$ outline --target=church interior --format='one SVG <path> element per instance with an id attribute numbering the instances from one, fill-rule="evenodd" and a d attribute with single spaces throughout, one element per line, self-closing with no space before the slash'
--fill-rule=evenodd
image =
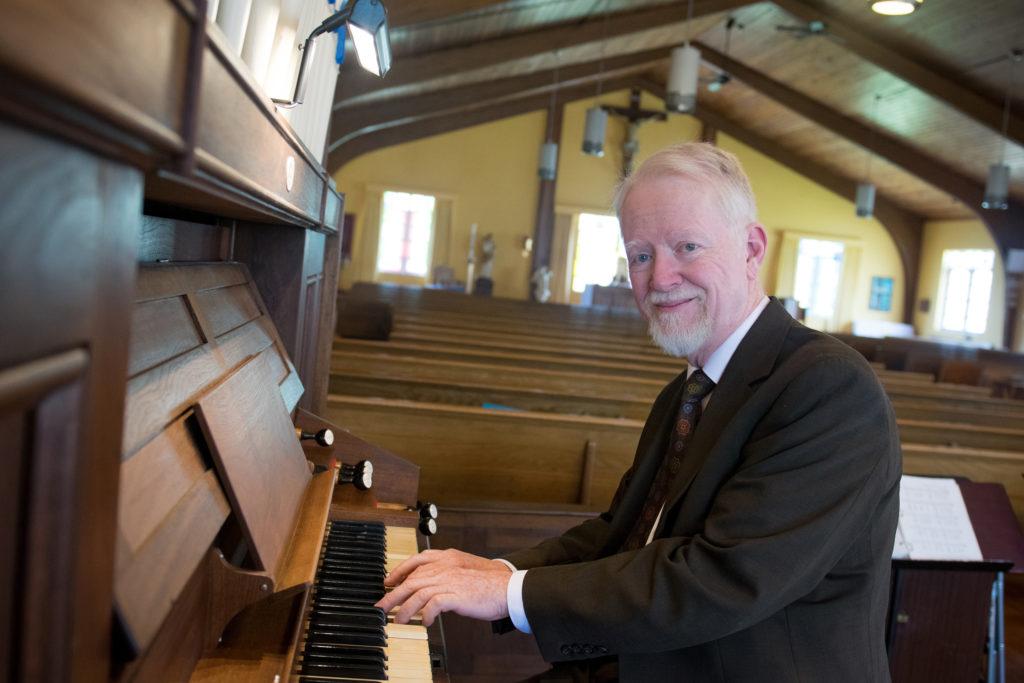
<path id="1" fill-rule="evenodd" d="M 489 557 L 534 544 L 604 512 L 633 456 L 652 403 L 687 364 L 657 348 L 633 299 L 613 196 L 618 184 L 653 153 L 679 142 L 704 141 L 736 156 L 749 177 L 768 244 L 758 282 L 802 324 L 837 337 L 868 361 L 895 410 L 905 478 L 900 522 L 944 535 L 940 513 L 910 497 L 929 482 L 953 492 L 948 513 L 967 526 L 969 552 L 944 539 L 894 553 L 885 642 L 892 681 L 1024 681 L 1024 11 L 1019 0 L 108 0 L 84 3 L 1 0 L 0 13 L 0 226 L 3 248 L 0 366 L 0 511 L 0 677 L 13 681 L 521 681 L 547 668 L 531 635 L 492 635 L 490 624 L 448 614 L 429 627 L 362 613 L 347 626 L 364 660 L 322 663 L 315 648 L 335 565 L 376 566 L 351 599 L 379 600 L 383 573 L 424 548 L 456 548 Z"/>

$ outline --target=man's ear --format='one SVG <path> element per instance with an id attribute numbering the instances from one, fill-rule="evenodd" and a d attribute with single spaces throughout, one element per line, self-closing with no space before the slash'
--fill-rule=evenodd
<path id="1" fill-rule="evenodd" d="M 765 229 L 760 223 L 752 223 L 746 227 L 746 238 L 745 242 L 746 254 L 747 272 L 748 278 L 752 280 L 757 278 L 758 273 L 765 257 L 767 245 L 767 238 Z"/>

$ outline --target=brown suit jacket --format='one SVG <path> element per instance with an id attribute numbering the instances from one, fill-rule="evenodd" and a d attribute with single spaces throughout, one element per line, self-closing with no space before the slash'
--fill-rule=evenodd
<path id="1" fill-rule="evenodd" d="M 635 460 L 621 481 L 615 502 L 606 513 L 534 548 L 505 557 L 527 573 L 523 588 L 524 607 L 543 657 L 552 662 L 618 654 L 622 681 L 883 681 L 889 679 L 884 639 L 891 553 L 897 520 L 901 458 L 897 429 L 889 401 L 865 359 L 837 340 L 796 323 L 775 300 L 769 303 L 731 359 L 698 424 L 671 489 L 656 540 L 638 551 L 617 552 L 639 513 L 665 449 L 681 395 L 685 372 L 667 386 L 656 400 L 639 441 Z"/>

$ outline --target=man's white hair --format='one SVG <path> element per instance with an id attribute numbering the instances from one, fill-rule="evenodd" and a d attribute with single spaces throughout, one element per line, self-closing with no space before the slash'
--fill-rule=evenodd
<path id="1" fill-rule="evenodd" d="M 699 142 L 688 142 L 670 146 L 659 151 L 644 161 L 634 173 L 622 180 L 616 189 L 613 201 L 614 210 L 621 220 L 621 210 L 630 191 L 643 181 L 664 177 L 675 177 L 705 185 L 716 194 L 718 203 L 730 225 L 738 231 L 756 221 L 756 204 L 749 180 L 735 156 L 709 143 Z"/>

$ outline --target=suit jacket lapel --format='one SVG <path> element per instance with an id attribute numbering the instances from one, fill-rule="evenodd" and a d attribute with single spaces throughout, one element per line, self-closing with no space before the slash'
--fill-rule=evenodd
<path id="1" fill-rule="evenodd" d="M 753 393 L 752 384 L 770 374 L 787 332 L 794 321 L 777 300 L 772 299 L 743 339 L 728 364 L 719 383 L 714 389 L 684 455 L 681 467 L 669 490 L 665 510 L 669 509 L 683 496 L 716 444 L 719 436 L 732 418 Z M 664 450 L 667 437 L 660 445 Z"/>

